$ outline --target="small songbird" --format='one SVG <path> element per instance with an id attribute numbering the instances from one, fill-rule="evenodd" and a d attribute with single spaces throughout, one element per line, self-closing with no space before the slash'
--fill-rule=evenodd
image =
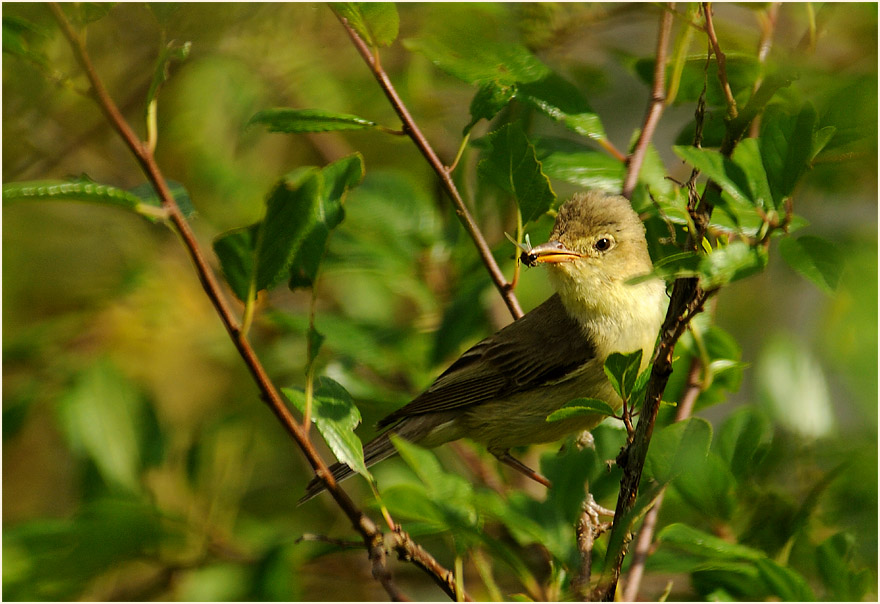
<path id="1" fill-rule="evenodd" d="M 483 444 L 496 458 L 548 486 L 550 482 L 508 454 L 511 447 L 556 441 L 569 434 L 592 429 L 604 419 L 600 414 L 547 422 L 548 415 L 576 397 L 600 398 L 616 410 L 622 403 L 604 373 L 603 365 L 610 353 L 643 350 L 642 369 L 649 364 L 666 306 L 665 284 L 656 278 L 629 285 L 628 281 L 653 271 L 642 224 L 626 198 L 591 191 L 577 194 L 560 207 L 549 242 L 523 251 L 521 260 L 529 266 L 546 265 L 555 294 L 527 314 L 467 350 L 418 397 L 377 424 L 386 430 L 364 446 L 365 463 L 369 466 L 397 453 L 389 437 L 393 434 L 424 447 L 434 447 L 464 437 Z M 337 482 L 354 473 L 347 465 L 336 463 L 330 468 Z M 310 482 L 302 502 L 324 490 L 317 477 Z"/>

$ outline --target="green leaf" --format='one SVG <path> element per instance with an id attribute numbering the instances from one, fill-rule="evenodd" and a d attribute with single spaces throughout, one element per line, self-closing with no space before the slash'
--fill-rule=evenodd
<path id="1" fill-rule="evenodd" d="M 72 386 L 60 400 L 58 406 L 59 422 L 73 449 L 93 461 L 104 480 L 110 486 L 132 492 L 141 491 L 140 476 L 142 467 L 141 450 L 143 438 L 144 401 L 131 383 L 108 360 L 101 360 L 76 377 Z"/>
<path id="2" fill-rule="evenodd" d="M 85 589 L 100 575 L 129 561 L 158 556 L 159 545 L 179 536 L 157 509 L 141 500 L 113 499 L 101 499 L 87 503 L 72 518 L 40 519 L 3 527 L 3 579 L 4 599 L 12 601 L 66 601 L 81 598 Z"/>
<path id="3" fill-rule="evenodd" d="M 354 430 L 361 420 L 361 415 L 345 388 L 330 378 L 321 376 L 316 381 L 313 395 L 311 419 L 339 461 L 347 465 L 368 480 L 372 481 L 372 477 L 364 462 L 363 445 Z M 282 388 L 285 395 L 301 413 L 305 411 L 305 394 L 301 389 Z"/>
<path id="4" fill-rule="evenodd" d="M 640 370 L 642 359 L 642 350 L 638 350 L 633 352 L 625 354 L 621 353 L 612 353 L 606 360 L 604 366 L 604 371 L 615 391 L 623 400 L 628 400 L 633 392 Z"/>
<path id="5" fill-rule="evenodd" d="M 514 85 L 502 85 L 495 81 L 491 81 L 481 85 L 471 102 L 470 107 L 471 120 L 462 132 L 465 136 L 473 127 L 477 123 L 482 119 L 490 120 L 494 118 L 496 114 L 504 108 L 514 96 L 516 89 Z"/>
<path id="6" fill-rule="evenodd" d="M 834 293 L 837 289 L 844 266 L 844 257 L 838 247 L 831 242 L 822 238 L 813 236 L 803 236 L 796 239 L 789 237 L 782 239 L 780 243 L 780 252 L 784 260 L 795 270 L 811 281 L 828 294 Z"/>
<path id="7" fill-rule="evenodd" d="M 712 433 L 712 427 L 705 419 L 692 417 L 686 420 L 674 423 L 655 433 L 652 438 L 646 461 L 645 468 L 656 481 L 661 484 L 667 483 L 696 463 L 700 463 L 707 457 Z"/>
<path id="8" fill-rule="evenodd" d="M 151 104 L 156 97 L 160 87 L 170 78 L 170 67 L 172 62 L 182 62 L 187 59 L 191 50 L 192 43 L 188 41 L 183 43 L 172 40 L 165 47 L 158 58 L 152 81 L 148 90 L 146 100 L 147 108 Z"/>
<path id="9" fill-rule="evenodd" d="M 744 186 L 746 179 L 741 167 L 714 149 L 704 149 L 691 146 L 674 146 L 673 151 L 682 159 L 696 168 L 707 177 L 714 181 L 737 202 L 744 204 L 754 205 L 749 192 Z"/>
<path id="10" fill-rule="evenodd" d="M 852 560 L 855 547 L 856 539 L 852 534 L 840 532 L 830 537 L 820 544 L 816 551 L 816 565 L 823 583 L 829 593 L 831 601 L 863 601 L 866 594 L 871 590 L 872 582 L 871 574 L 869 570 L 856 571 L 852 566 Z"/>
<path id="11" fill-rule="evenodd" d="M 760 150 L 770 187 L 776 207 L 781 207 L 783 201 L 790 196 L 802 174 L 809 168 L 809 163 L 814 154 L 814 145 L 822 142 L 824 135 L 813 140 L 817 118 L 815 108 L 809 103 L 805 103 L 797 115 L 789 115 L 777 106 L 771 106 L 765 113 L 761 120 Z"/>
<path id="12" fill-rule="evenodd" d="M 815 601 L 815 595 L 812 591 L 803 577 L 791 568 L 785 567 L 769 559 L 764 558 L 755 561 L 759 574 L 771 593 L 778 597 L 781 601 L 796 602 L 804 602 Z"/>
<path id="13" fill-rule="evenodd" d="M 542 215 L 552 206 L 556 199 L 548 178 L 543 172 L 541 164 L 536 157 L 535 150 L 518 124 L 508 124 L 487 136 L 491 148 L 478 165 L 478 171 L 481 177 L 491 181 L 513 196 L 519 206 L 524 224 Z"/>
<path id="14" fill-rule="evenodd" d="M 730 542 L 687 525 L 679 523 L 674 523 L 661 530 L 657 536 L 658 541 L 664 544 L 673 545 L 689 553 L 708 558 L 731 561 L 741 560 L 756 561 L 767 558 L 761 551 L 745 546 Z"/>
<path id="15" fill-rule="evenodd" d="M 77 23 L 81 25 L 86 25 L 104 18 L 112 9 L 117 4 L 113 2 L 82 2 L 75 5 L 74 17 Z"/>
<path id="16" fill-rule="evenodd" d="M 608 416 L 615 416 L 615 411 L 606 402 L 598 399 L 588 398 L 577 398 L 567 403 L 549 415 L 545 421 L 558 421 L 581 416 L 594 416 L 597 414 Z"/>
<path id="17" fill-rule="evenodd" d="M 166 184 L 171 195 L 178 207 L 185 217 L 189 218 L 195 213 L 195 209 L 193 205 L 187 189 L 181 183 L 167 179 Z M 143 203 L 157 207 L 161 206 L 161 201 L 158 194 L 152 184 L 148 183 L 144 183 L 129 190 L 129 192 L 139 197 Z"/>
<path id="18" fill-rule="evenodd" d="M 88 180 L 69 181 L 53 180 L 45 180 L 3 184 L 2 195 L 4 203 L 27 201 L 46 201 L 65 200 L 98 203 L 125 207 L 136 211 L 144 201 L 140 196 L 116 187 L 101 184 Z"/>
<path id="19" fill-rule="evenodd" d="M 735 241 L 726 246 L 715 250 L 702 259 L 699 266 L 702 287 L 707 290 L 723 286 L 731 282 L 748 277 L 761 271 L 766 267 L 768 256 L 766 249 L 762 247 L 753 247 L 742 241 Z"/>
<path id="20" fill-rule="evenodd" d="M 678 92 L 673 103 L 678 104 L 696 102 L 700 96 L 705 82 L 707 84 L 706 101 L 710 107 L 726 107 L 726 98 L 717 78 L 718 66 L 714 56 L 710 59 L 708 67 L 705 54 L 700 55 L 692 54 L 682 61 Z M 725 53 L 726 63 L 725 69 L 728 81 L 735 96 L 744 91 L 751 90 L 760 73 L 761 68 L 753 53 L 738 53 L 729 51 Z M 634 66 L 637 74 L 642 81 L 648 85 L 652 85 L 655 60 L 651 58 L 637 59 Z M 667 67 L 667 81 L 672 81 L 674 66 L 670 63 Z"/>
<path id="21" fill-rule="evenodd" d="M 396 39 L 399 31 L 399 17 L 395 4 L 390 2 L 351 2 L 349 3 L 334 3 L 330 4 L 331 9 L 347 20 L 353 29 L 371 46 L 388 46 Z"/>
<path id="22" fill-rule="evenodd" d="M 537 156 L 541 162 L 543 172 L 550 178 L 563 181 L 590 189 L 598 189 L 611 193 L 619 193 L 621 188 L 625 171 L 624 164 L 605 153 L 572 145 L 567 141 L 559 141 L 554 139 L 540 138 L 534 142 Z"/>
<path id="23" fill-rule="evenodd" d="M 405 40 L 404 44 L 409 50 L 423 54 L 440 69 L 470 84 L 487 84 L 492 82 L 501 87 L 537 81 L 550 74 L 550 70 L 523 45 L 498 41 L 489 39 L 484 35 L 478 22 L 463 22 L 446 31 L 441 31 Z"/>
<path id="24" fill-rule="evenodd" d="M 2 20 L 2 53 L 22 58 L 44 68 L 48 69 L 48 60 L 45 53 L 34 48 L 36 40 L 43 41 L 47 40 L 49 36 L 44 29 L 32 22 L 20 17 L 3 15 Z"/>
<path id="25" fill-rule="evenodd" d="M 322 189 L 318 205 L 314 207 L 315 212 L 309 232 L 297 250 L 290 268 L 289 289 L 312 286 L 317 276 L 320 263 L 323 257 L 330 232 L 340 224 L 344 217 L 343 201 L 347 192 L 362 182 L 364 175 L 363 158 L 358 152 L 326 166 L 322 171 Z"/>
<path id="26" fill-rule="evenodd" d="M 757 470 L 762 449 L 769 441 L 771 436 L 769 422 L 761 413 L 750 407 L 744 407 L 731 415 L 723 423 L 717 439 L 718 453 L 726 461 L 731 472 L 738 480 L 742 480 L 753 474 Z"/>
<path id="27" fill-rule="evenodd" d="M 732 156 L 733 163 L 741 169 L 745 180 L 744 184 L 748 193 L 750 202 L 761 208 L 771 208 L 775 207 L 773 198 L 761 155 L 758 139 L 746 138 L 738 144 Z"/>
<path id="28" fill-rule="evenodd" d="M 367 129 L 377 127 L 376 123 L 354 115 L 315 109 L 272 108 L 260 111 L 250 118 L 247 125 L 260 124 L 266 126 L 269 132 L 292 133 L 301 133 Z"/>
<path id="29" fill-rule="evenodd" d="M 578 88 L 557 74 L 552 72 L 537 81 L 521 82 L 516 91 L 516 98 L 534 106 L 550 118 L 561 122 L 570 129 L 585 137 L 599 141 L 607 138 L 600 118 L 580 92 Z"/>
<path id="30" fill-rule="evenodd" d="M 731 519 L 737 506 L 737 500 L 735 492 L 736 481 L 722 458 L 713 451 L 704 460 L 694 462 L 673 480 L 673 485 L 683 499 L 706 517 L 714 521 L 726 522 Z"/>
<path id="31" fill-rule="evenodd" d="M 256 223 L 250 226 L 229 231 L 217 237 L 213 243 L 213 248 L 220 262 L 222 272 L 233 292 L 240 301 L 247 302 L 254 273 L 254 257 L 259 229 L 262 223 Z"/>

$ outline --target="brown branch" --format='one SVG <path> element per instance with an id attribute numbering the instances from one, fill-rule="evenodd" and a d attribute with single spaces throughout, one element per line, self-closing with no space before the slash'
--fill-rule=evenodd
<path id="1" fill-rule="evenodd" d="M 418 127 L 377 58 L 368 45 L 349 24 L 347 19 L 334 11 L 336 15 L 348 34 L 358 52 L 371 71 L 402 122 L 404 131 L 413 141 L 439 178 L 443 188 L 450 197 L 457 215 L 474 242 L 475 246 L 493 281 L 514 319 L 521 318 L 523 312 L 510 284 L 499 267 L 481 231 L 468 210 L 452 178 L 450 170 L 445 166 Z"/>
<path id="2" fill-rule="evenodd" d="M 704 2 L 702 4 L 706 25 L 706 29 L 709 40 L 716 58 L 718 70 L 718 75 L 728 106 L 728 116 L 731 118 L 736 118 L 738 113 L 737 105 L 732 93 L 726 71 L 726 57 L 720 47 L 714 28 L 711 2 Z"/>
<path id="3" fill-rule="evenodd" d="M 627 161 L 627 169 L 622 188 L 622 196 L 630 198 L 636 185 L 641 167 L 651 139 L 665 107 L 666 95 L 665 78 L 667 51 L 673 15 L 674 3 L 668 3 L 668 10 L 664 10 L 660 18 L 652 92 L 644 122 L 637 141 Z"/>
<path id="4" fill-rule="evenodd" d="M 652 544 L 658 516 L 664 499 L 665 489 L 658 495 L 652 508 L 646 514 L 633 551 L 633 559 L 625 585 L 623 596 L 623 601 L 635 601 L 638 595 L 646 561 Z M 696 401 L 699 395 L 703 390 L 703 383 L 700 377 L 702 366 L 700 358 L 695 356 L 691 361 L 685 391 L 677 408 L 675 421 L 679 422 L 691 416 Z"/>
<path id="5" fill-rule="evenodd" d="M 133 131 L 106 90 L 93 65 L 81 37 L 73 28 L 57 3 L 50 3 L 49 7 L 58 22 L 91 86 L 91 92 L 104 115 L 132 152 L 145 174 L 157 191 L 171 223 L 180 236 L 191 258 L 203 288 L 217 311 L 226 330 L 252 375 L 260 391 L 261 397 L 302 450 L 307 460 L 328 491 L 362 537 L 373 565 L 373 575 L 383 586 L 390 597 L 395 600 L 406 599 L 393 582 L 387 563 L 383 534 L 372 520 L 363 513 L 339 486 L 321 457 L 288 408 L 266 372 L 225 299 L 220 286 L 191 229 L 171 194 L 166 181 L 147 146 Z M 403 532 L 398 531 L 405 539 L 395 538 L 395 547 L 404 549 L 416 565 L 428 570 L 436 579 L 449 573 Z"/>
<path id="6" fill-rule="evenodd" d="M 457 587 L 454 573 L 441 565 L 425 550 L 418 544 L 412 541 L 411 537 L 398 526 L 394 528 L 389 540 L 391 548 L 396 552 L 400 560 L 410 562 L 427 572 L 435 581 L 440 588 L 454 601 L 473 601 L 470 595 L 465 591 L 459 592 Z"/>

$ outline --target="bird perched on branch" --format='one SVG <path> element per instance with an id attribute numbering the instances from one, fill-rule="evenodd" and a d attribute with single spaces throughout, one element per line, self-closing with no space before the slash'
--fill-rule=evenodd
<path id="1" fill-rule="evenodd" d="M 665 287 L 660 279 L 649 279 L 633 285 L 626 282 L 653 271 L 642 224 L 626 198 L 593 191 L 577 194 L 560 207 L 548 243 L 524 249 L 521 258 L 529 266 L 546 265 L 555 294 L 527 314 L 467 350 L 418 397 L 377 424 L 386 430 L 363 447 L 368 467 L 397 453 L 389 437 L 393 434 L 421 446 L 433 447 L 464 437 L 483 444 L 496 458 L 549 487 L 549 481 L 508 454 L 511 447 L 556 441 L 569 434 L 594 428 L 605 418 L 599 414 L 548 422 L 546 417 L 576 397 L 601 399 L 617 410 L 623 403 L 604 374 L 604 362 L 611 353 L 642 350 L 642 369 L 649 363 L 665 310 Z M 354 473 L 347 465 L 337 463 L 330 468 L 337 482 Z M 324 484 L 316 478 L 311 481 L 302 502 L 323 491 Z"/>

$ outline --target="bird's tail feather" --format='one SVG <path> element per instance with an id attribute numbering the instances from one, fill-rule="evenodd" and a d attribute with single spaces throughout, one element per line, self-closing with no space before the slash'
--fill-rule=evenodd
<path id="1" fill-rule="evenodd" d="M 397 451 L 389 438 L 394 432 L 389 430 L 375 438 L 364 446 L 364 460 L 367 467 L 395 455 Z M 325 489 L 324 483 L 315 476 L 307 485 L 305 495 L 299 500 L 299 504 L 306 502 L 320 493 Z M 329 468 L 336 482 L 340 482 L 355 473 L 347 464 L 336 462 Z"/>

